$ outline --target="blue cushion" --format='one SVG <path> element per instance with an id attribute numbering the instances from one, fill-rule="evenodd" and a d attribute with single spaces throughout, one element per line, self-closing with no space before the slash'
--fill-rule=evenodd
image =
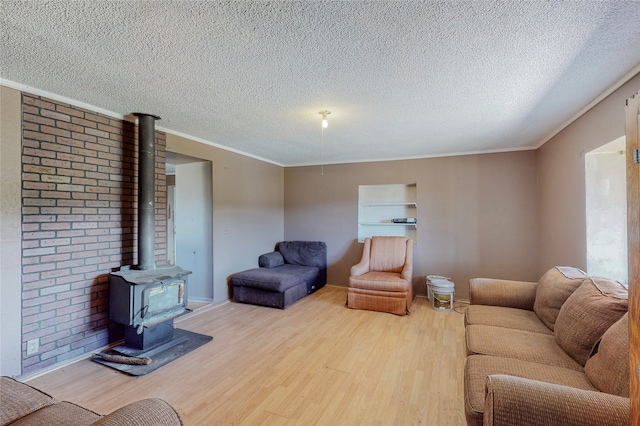
<path id="1" fill-rule="evenodd" d="M 301 283 L 314 280 L 318 276 L 319 272 L 318 268 L 314 267 L 286 264 L 272 268 L 258 268 L 245 271 L 235 274 L 231 278 L 231 282 L 233 286 L 240 286 L 257 288 L 270 291 L 281 292 Z"/>
<path id="2" fill-rule="evenodd" d="M 259 256 L 259 267 L 271 268 L 279 266 L 284 265 L 284 258 L 280 252 L 275 251 L 268 253 Z"/>

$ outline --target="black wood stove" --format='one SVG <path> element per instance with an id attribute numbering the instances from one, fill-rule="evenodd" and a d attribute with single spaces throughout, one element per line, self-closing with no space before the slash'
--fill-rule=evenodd
<path id="1" fill-rule="evenodd" d="M 187 308 L 187 276 L 192 273 L 177 266 L 156 267 L 155 260 L 155 122 L 159 117 L 147 114 L 135 113 L 138 122 L 138 265 L 121 267 L 119 271 L 110 273 L 110 319 L 125 326 L 125 345 L 113 349 L 127 355 L 141 356 L 146 350 L 170 347 L 181 342 L 184 337 L 175 338 L 173 319 L 190 311 Z"/>

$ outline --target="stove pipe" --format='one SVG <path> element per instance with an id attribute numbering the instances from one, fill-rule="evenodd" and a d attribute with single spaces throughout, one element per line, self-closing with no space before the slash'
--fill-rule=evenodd
<path id="1" fill-rule="evenodd" d="M 141 113 L 133 113 L 138 119 L 138 264 L 134 269 L 145 270 L 155 269 L 155 196 L 155 120 L 160 120 L 159 116 Z"/>

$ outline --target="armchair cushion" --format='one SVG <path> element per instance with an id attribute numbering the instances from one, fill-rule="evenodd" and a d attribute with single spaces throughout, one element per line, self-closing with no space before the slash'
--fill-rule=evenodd
<path id="1" fill-rule="evenodd" d="M 349 282 L 350 287 L 367 289 L 403 292 L 407 292 L 407 281 L 401 278 L 400 274 L 372 271 L 373 272 L 368 272 L 362 275 L 350 277 Z"/>
<path id="2" fill-rule="evenodd" d="M 628 309 L 628 291 L 619 283 L 611 280 L 600 278 L 588 278 L 580 286 L 566 301 L 561 308 L 556 320 L 554 333 L 558 344 L 579 363 L 584 366 L 597 342 L 608 328 L 625 315 Z"/>
<path id="3" fill-rule="evenodd" d="M 369 271 L 376 271 L 401 273 L 404 267 L 406 259 L 407 246 L 405 238 L 396 238 L 374 237 L 371 240 L 371 255 L 369 263 Z"/>
<path id="4" fill-rule="evenodd" d="M 554 330 L 554 326 L 560 309 L 569 296 L 580 286 L 582 281 L 588 277 L 584 272 L 577 268 L 567 267 L 554 267 L 545 273 L 540 279 L 537 286 L 535 300 L 533 309 L 544 324 L 552 330 Z"/>

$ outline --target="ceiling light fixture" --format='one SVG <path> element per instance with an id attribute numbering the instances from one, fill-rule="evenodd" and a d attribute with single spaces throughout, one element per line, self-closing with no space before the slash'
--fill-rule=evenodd
<path id="1" fill-rule="evenodd" d="M 328 127 L 328 122 L 327 117 L 331 112 L 332 111 L 325 110 L 318 112 L 323 116 L 322 121 L 322 128 L 324 129 Z"/>

